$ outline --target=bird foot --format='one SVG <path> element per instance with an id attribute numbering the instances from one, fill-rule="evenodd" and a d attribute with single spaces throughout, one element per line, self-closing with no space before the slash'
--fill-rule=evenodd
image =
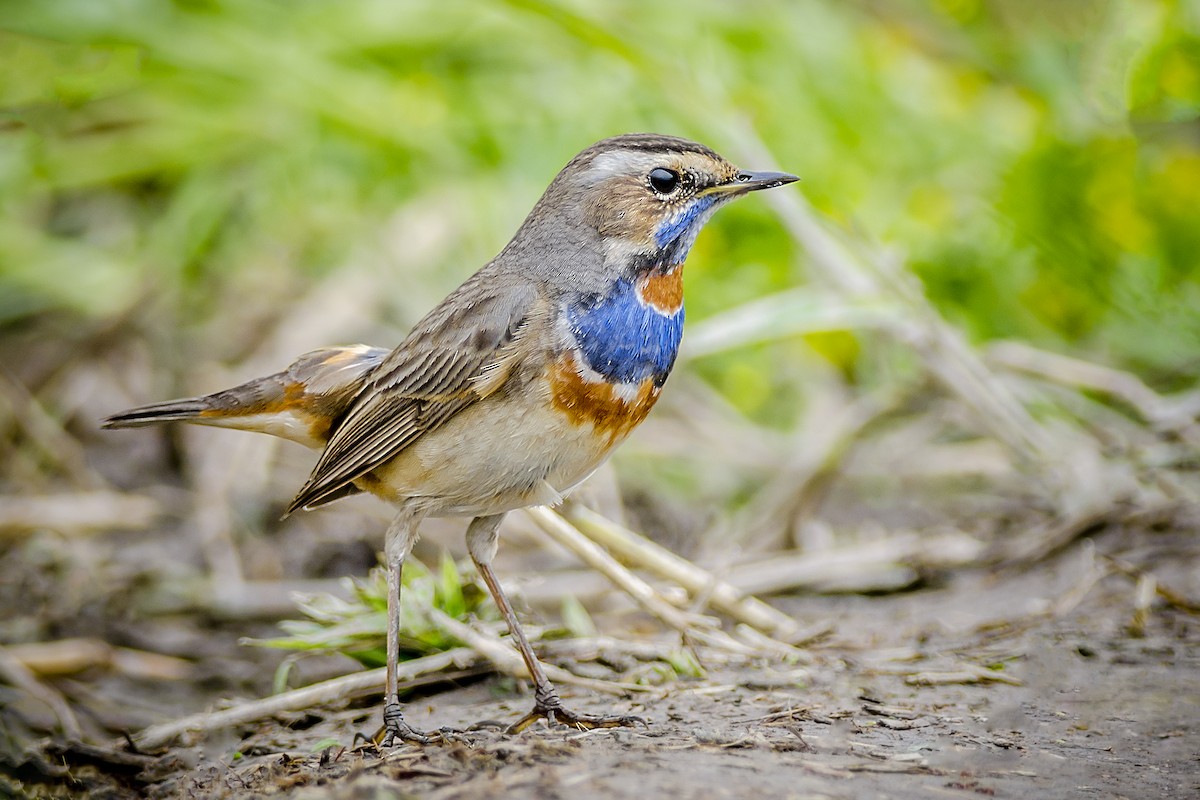
<path id="1" fill-rule="evenodd" d="M 451 741 L 466 741 L 462 731 L 448 727 L 426 732 L 419 731 L 408 724 L 404 719 L 400 703 L 386 703 L 383 714 L 385 724 L 375 738 L 380 748 L 389 748 L 404 742 L 423 745 L 444 743 Z"/>
<path id="2" fill-rule="evenodd" d="M 539 719 L 545 719 L 550 725 L 561 724 L 581 730 L 589 730 L 601 728 L 632 727 L 639 725 L 648 727 L 646 720 L 635 715 L 596 715 L 571 712 L 565 709 L 556 693 L 535 695 L 535 706 L 526 716 L 508 728 L 507 733 L 516 734 L 525 730 Z"/>

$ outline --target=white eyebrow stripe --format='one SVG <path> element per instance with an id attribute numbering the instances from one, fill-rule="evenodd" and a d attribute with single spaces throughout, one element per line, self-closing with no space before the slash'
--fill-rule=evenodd
<path id="1" fill-rule="evenodd" d="M 594 158 L 585 174 L 584 182 L 591 184 L 599 183 L 611 177 L 644 171 L 648 173 L 650 169 L 663 164 L 665 154 L 633 150 L 616 150 L 602 153 Z"/>

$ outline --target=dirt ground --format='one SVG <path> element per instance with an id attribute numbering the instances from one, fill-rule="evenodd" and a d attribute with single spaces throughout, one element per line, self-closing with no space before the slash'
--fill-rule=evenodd
<path id="1" fill-rule="evenodd" d="M 1087 542 L 1026 572 L 964 573 L 911 592 L 874 596 L 792 597 L 775 602 L 804 621 L 831 621 L 834 633 L 811 648 L 810 664 L 743 663 L 712 666 L 703 680 L 676 681 L 649 695 L 612 699 L 565 687 L 566 705 L 584 711 L 612 710 L 644 716 L 647 727 L 586 732 L 538 726 L 513 737 L 491 727 L 472 731 L 461 741 L 431 747 L 404 746 L 382 754 L 355 738 L 378 727 L 378 697 L 350 707 L 323 709 L 220 733 L 163 752 L 125 757 L 117 750 L 58 749 L 10 760 L 0 791 L 17 796 L 362 798 L 613 797 L 731 798 L 761 796 L 782 798 L 1075 797 L 1183 798 L 1200 796 L 1200 628 L 1195 617 L 1164 603 L 1154 606 L 1141 636 L 1133 636 L 1134 581 L 1114 574 L 1089 587 L 1084 570 Z M 228 630 L 208 631 L 216 654 L 205 677 L 186 686 L 143 683 L 110 674 L 85 692 L 79 683 L 67 685 L 72 695 L 127 708 L 131 720 L 162 719 L 211 706 L 232 687 L 267 693 L 274 652 L 236 647 Z M 483 720 L 514 721 L 531 702 L 510 680 L 485 676 L 451 686 L 439 685 L 410 700 L 407 715 L 415 726 L 465 728 Z M 1200 549 L 1193 532 L 1107 532 L 1097 536 L 1095 551 L 1138 552 L 1164 585 L 1194 594 L 1200 586 Z M 38 714 L 6 689 L 6 725 Z"/>

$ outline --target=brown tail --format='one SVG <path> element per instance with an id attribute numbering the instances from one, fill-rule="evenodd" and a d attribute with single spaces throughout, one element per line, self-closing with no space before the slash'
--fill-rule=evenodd
<path id="1" fill-rule="evenodd" d="M 114 414 L 101 424 L 106 429 L 133 428 L 178 421 L 258 432 L 291 440 L 314 449 L 323 448 L 349 406 L 367 384 L 371 372 L 384 361 L 389 351 L 364 345 L 320 349 L 303 355 L 282 372 L 250 381 L 234 388 L 201 397 L 150 404 Z M 320 505 L 359 492 L 357 485 L 350 484 L 310 505 Z"/>
<path id="2" fill-rule="evenodd" d="M 259 432 L 292 440 L 312 448 L 322 448 L 350 403 L 363 387 L 371 371 L 381 363 L 389 351 L 362 345 L 319 349 L 303 355 L 282 372 L 250 381 L 234 388 L 201 397 L 175 400 L 142 406 L 115 414 L 101 424 L 106 429 L 132 428 L 179 421 Z"/>

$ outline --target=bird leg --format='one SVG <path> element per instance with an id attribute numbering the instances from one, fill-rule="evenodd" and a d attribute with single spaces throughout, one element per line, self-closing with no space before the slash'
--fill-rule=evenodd
<path id="1" fill-rule="evenodd" d="M 422 744 L 430 744 L 448 738 L 452 731 L 445 729 L 426 733 L 416 730 L 405 721 L 399 700 L 397 673 L 398 669 L 401 616 L 401 581 L 404 561 L 418 538 L 419 526 L 425 512 L 410 503 L 405 505 L 388 528 L 385 543 L 385 556 L 387 563 L 387 624 L 385 705 L 383 713 L 384 727 L 376 737 L 383 736 L 379 746 L 386 748 L 403 741 Z"/>
<path id="2" fill-rule="evenodd" d="M 508 729 L 508 733 L 520 733 L 542 717 L 552 724 L 559 723 L 581 729 L 624 727 L 646 724 L 641 718 L 629 715 L 595 715 L 570 712 L 564 708 L 558 695 L 533 651 L 507 597 L 495 576 L 491 563 L 497 549 L 497 531 L 504 514 L 474 518 L 467 531 L 468 549 L 480 575 L 505 619 L 534 684 L 535 708 Z"/>

